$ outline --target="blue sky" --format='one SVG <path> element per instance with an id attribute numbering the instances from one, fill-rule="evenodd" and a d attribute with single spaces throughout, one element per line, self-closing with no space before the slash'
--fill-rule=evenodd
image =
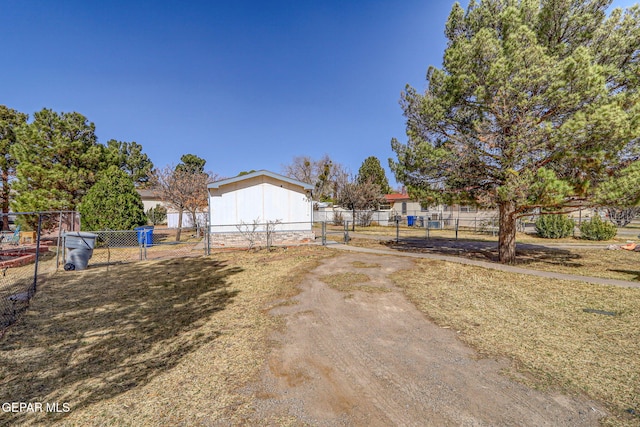
<path id="1" fill-rule="evenodd" d="M 387 164 L 392 136 L 404 141 L 404 121 L 398 101 L 405 83 L 424 90 L 428 65 L 440 65 L 445 46 L 444 25 L 453 1 L 430 0 L 256 1 L 95 1 L 4 0 L 0 1 L 0 34 L 4 43 L 0 71 L 0 103 L 30 115 L 45 107 L 60 112 L 78 111 L 94 122 L 100 143 L 113 139 L 139 142 L 157 167 L 178 163 L 182 154 L 193 153 L 207 160 L 206 168 L 226 178 L 247 169 L 267 169 L 277 173 L 296 156 L 305 155 L 317 158 L 327 154 L 356 173 L 366 156 L 378 156 L 391 182 L 395 182 Z M 635 1 L 619 0 L 613 6 L 627 7 Z"/>

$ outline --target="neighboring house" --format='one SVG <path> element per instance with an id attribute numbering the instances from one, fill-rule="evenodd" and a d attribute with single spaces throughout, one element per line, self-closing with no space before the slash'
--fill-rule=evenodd
<path id="1" fill-rule="evenodd" d="M 149 209 L 155 208 L 157 204 L 164 205 L 164 203 L 160 197 L 154 190 L 148 189 L 135 189 L 141 197 L 143 203 L 145 214 Z"/>
<path id="2" fill-rule="evenodd" d="M 167 219 L 166 217 L 167 228 L 178 228 L 178 222 L 179 214 L 177 210 L 171 207 L 163 201 L 159 194 L 154 189 L 139 189 L 135 190 L 140 194 L 143 203 L 145 214 L 152 208 L 156 208 L 157 205 L 163 205 L 167 210 Z M 184 210 L 182 220 L 182 227 L 190 228 L 193 227 L 191 214 Z M 207 213 L 205 212 L 198 212 L 197 215 L 198 226 L 204 227 L 206 223 Z"/>
<path id="3" fill-rule="evenodd" d="M 258 234 L 263 233 L 267 222 L 280 221 L 275 227 L 274 243 L 283 244 L 306 242 L 316 239 L 312 231 L 313 217 L 312 185 L 265 170 L 260 170 L 236 177 L 215 182 L 208 185 L 211 238 L 212 245 L 229 246 L 240 246 L 246 244 L 246 239 L 255 227 Z"/>
<path id="4" fill-rule="evenodd" d="M 314 222 L 325 222 L 337 224 L 342 224 L 346 222 L 352 223 L 353 219 L 353 211 L 339 206 L 335 206 L 328 204 L 315 203 L 314 208 Z M 356 225 L 363 226 L 374 225 L 389 226 L 393 221 L 393 213 L 388 209 L 383 206 L 379 209 L 374 211 L 356 211 Z"/>
<path id="5" fill-rule="evenodd" d="M 477 227 L 496 220 L 498 214 L 497 210 L 493 210 L 481 209 L 474 206 L 460 205 L 440 205 L 423 207 L 419 202 L 411 199 L 406 192 L 384 195 L 385 199 L 394 215 L 399 215 L 403 218 L 411 217 L 416 221 L 422 224 L 425 221 L 440 221 L 445 226 L 453 225 L 453 222 L 457 220 L 460 226 Z"/>
<path id="6" fill-rule="evenodd" d="M 182 228 L 191 228 L 198 227 L 202 228 L 206 227 L 207 212 L 196 212 L 196 220 L 198 224 L 194 225 L 191 213 L 184 211 L 182 218 Z M 174 210 L 168 210 L 167 215 L 167 228 L 178 228 L 179 213 Z"/>
<path id="7" fill-rule="evenodd" d="M 493 222 L 497 217 L 497 211 L 479 209 L 473 206 L 457 205 L 442 205 L 423 207 L 419 202 L 412 199 L 406 192 L 383 195 L 385 200 L 378 210 L 368 212 L 368 222 L 384 226 L 393 225 L 395 217 L 400 217 L 403 223 L 421 226 L 425 225 L 425 221 L 431 222 L 431 227 L 447 227 L 455 225 L 455 220 L 459 221 L 460 226 L 478 227 Z M 334 206 L 324 206 L 316 203 L 314 220 L 318 221 L 335 222 L 338 217 L 344 221 L 352 221 L 352 211 Z M 357 224 L 363 225 L 361 219 L 356 217 Z"/>

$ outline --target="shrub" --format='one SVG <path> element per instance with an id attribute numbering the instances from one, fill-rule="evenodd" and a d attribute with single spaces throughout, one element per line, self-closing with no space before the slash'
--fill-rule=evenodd
<path id="1" fill-rule="evenodd" d="M 602 221 L 598 215 L 595 215 L 590 221 L 582 223 L 580 227 L 581 237 L 582 239 L 602 241 L 612 239 L 617 233 L 617 227 L 611 223 Z"/>
<path id="2" fill-rule="evenodd" d="M 557 239 L 567 237 L 571 235 L 574 229 L 575 224 L 573 220 L 563 215 L 557 214 L 551 214 L 547 215 L 541 215 L 538 219 L 535 224 L 538 236 L 544 238 Z"/>
<path id="3" fill-rule="evenodd" d="M 148 221 L 153 225 L 157 225 L 165 223 L 167 218 L 167 209 L 160 204 L 156 204 L 155 208 L 150 208 L 146 213 Z"/>
<path id="4" fill-rule="evenodd" d="M 145 225 L 147 221 L 140 195 L 136 192 L 133 181 L 129 175 L 115 166 L 111 167 L 100 174 L 96 182 L 88 191 L 81 201 L 79 208 L 82 220 L 82 229 L 94 231 L 99 230 L 130 230 L 137 226 Z"/>
<path id="5" fill-rule="evenodd" d="M 371 225 L 371 223 L 373 216 L 373 212 L 369 211 L 359 211 L 356 216 L 356 220 L 359 225 L 363 227 L 367 227 Z"/>
<path id="6" fill-rule="evenodd" d="M 334 211 L 333 222 L 334 225 L 343 225 L 344 223 L 344 219 L 342 213 L 338 211 Z"/>

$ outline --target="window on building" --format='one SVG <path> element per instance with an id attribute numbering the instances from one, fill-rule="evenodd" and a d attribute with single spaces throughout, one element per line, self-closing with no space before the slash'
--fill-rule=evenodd
<path id="1" fill-rule="evenodd" d="M 407 214 L 407 204 L 406 202 L 402 202 L 402 209 L 401 207 L 402 211 L 402 214 L 405 215 Z"/>

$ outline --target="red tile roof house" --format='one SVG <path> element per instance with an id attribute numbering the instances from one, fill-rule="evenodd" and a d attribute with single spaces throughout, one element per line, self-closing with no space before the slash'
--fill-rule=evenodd
<path id="1" fill-rule="evenodd" d="M 448 227 L 453 226 L 456 220 L 458 221 L 460 226 L 477 228 L 492 222 L 497 219 L 497 210 L 492 210 L 480 209 L 474 206 L 460 205 L 440 205 L 423 207 L 418 201 L 412 199 L 405 191 L 401 193 L 395 193 L 384 195 L 385 199 L 394 215 L 399 215 L 405 222 L 410 216 L 412 219 L 408 221 L 418 225 L 424 225 L 426 221 L 431 221 L 434 228 Z"/>

